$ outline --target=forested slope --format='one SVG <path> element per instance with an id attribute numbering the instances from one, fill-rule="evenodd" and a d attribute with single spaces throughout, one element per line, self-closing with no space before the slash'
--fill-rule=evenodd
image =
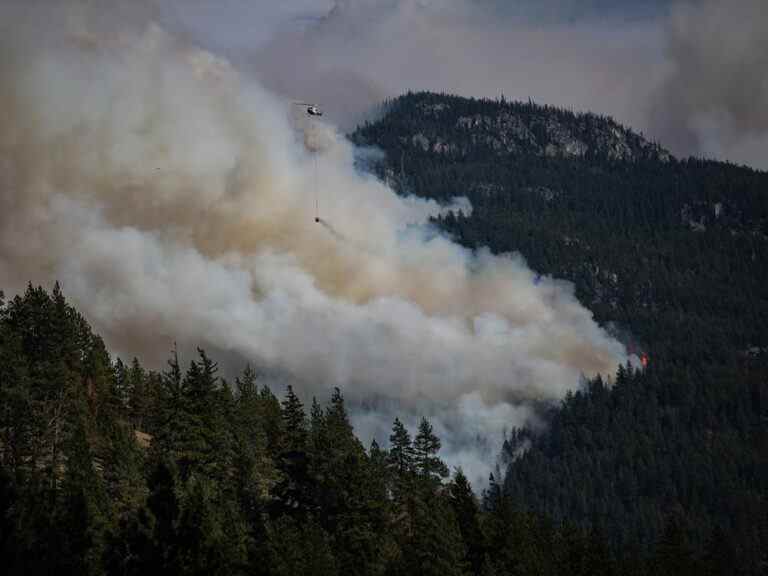
<path id="1" fill-rule="evenodd" d="M 712 531 L 727 535 L 716 542 L 728 548 L 745 570 L 755 572 L 765 558 L 768 481 L 766 431 L 768 412 L 768 174 L 728 164 L 698 159 L 679 160 L 608 118 L 527 104 L 418 93 L 387 102 L 381 119 L 360 128 L 350 136 L 356 143 L 383 148 L 387 159 L 370 167 L 402 192 L 443 200 L 467 195 L 473 207 L 472 215 L 452 214 L 435 223 L 468 247 L 488 246 L 495 252 L 520 251 L 536 271 L 574 281 L 578 296 L 600 322 L 613 328 L 635 352 L 646 352 L 651 360 L 646 372 L 624 371 L 609 391 L 599 384 L 566 399 L 561 409 L 550 412 L 551 430 L 537 438 L 524 430 L 509 443 L 511 455 L 520 442 L 532 442 L 524 456 L 508 464 L 503 488 L 517 505 L 560 520 L 601 527 L 622 554 L 642 555 L 672 527 L 692 553 L 702 553 Z"/>
<path id="2" fill-rule="evenodd" d="M 163 373 L 147 372 L 136 358 L 129 365 L 110 357 L 102 341 L 56 287 L 52 293 L 32 287 L 6 304 L 0 292 L 0 544 L 5 574 L 202 574 L 327 575 L 424 574 L 445 575 L 527 573 L 569 574 L 613 565 L 600 536 L 550 524 L 518 510 L 495 487 L 480 505 L 462 472 L 450 474 L 439 457 L 440 441 L 425 418 L 413 436 L 395 419 L 388 451 L 374 444 L 366 449 L 353 433 L 340 390 L 329 391 L 330 400 L 323 406 L 314 400 L 307 411 L 290 385 L 277 397 L 249 366 L 231 383 L 218 378 L 216 363 L 202 351 L 184 369 L 173 351 Z"/>
<path id="3" fill-rule="evenodd" d="M 386 161 L 370 167 L 403 192 L 445 199 L 458 194 L 471 198 L 472 215 L 454 214 L 434 223 L 469 246 L 487 245 L 497 252 L 520 250 L 538 272 L 572 280 L 582 301 L 650 362 L 646 370 L 621 369 L 609 387 L 598 379 L 546 411 L 547 431 L 514 430 L 505 444 L 505 468 L 478 499 L 461 473 L 447 470 L 439 456 L 440 442 L 425 419 L 413 437 L 395 420 L 388 449 L 362 446 L 349 423 L 341 390 L 329 390 L 327 403 L 304 406 L 293 389 L 270 390 L 250 366 L 230 383 L 219 377 L 215 361 L 202 352 L 184 366 L 172 350 L 166 369 L 158 373 L 114 357 L 60 291 L 33 287 L 7 301 L 0 295 L 0 544 L 7 573 L 168 574 L 762 574 L 766 569 L 768 542 L 768 389 L 766 174 L 726 164 L 672 158 L 660 147 L 607 119 L 527 104 L 470 100 L 416 93 L 390 103 L 382 119 L 359 130 L 352 139 L 385 149 Z"/>

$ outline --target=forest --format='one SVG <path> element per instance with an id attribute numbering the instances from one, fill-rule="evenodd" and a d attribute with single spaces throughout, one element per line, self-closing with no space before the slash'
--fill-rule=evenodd
<path id="1" fill-rule="evenodd" d="M 115 356 L 58 287 L 29 286 L 24 293 L 0 297 L 0 543 L 7 573 L 136 574 L 162 570 L 169 574 L 359 575 L 764 574 L 768 571 L 768 182 L 768 174 L 706 159 L 679 159 L 609 118 L 523 103 L 414 92 L 384 104 L 380 116 L 348 136 L 355 144 L 382 149 L 384 156 L 361 155 L 360 169 L 374 172 L 399 192 L 445 201 L 466 195 L 472 212 L 455 211 L 433 220 L 433 226 L 471 249 L 487 246 L 496 253 L 520 252 L 536 272 L 572 281 L 579 300 L 632 352 L 648 356 L 647 367 L 621 366 L 616 374 L 586 381 L 556 405 L 541 406 L 542 430 L 512 429 L 505 440 L 498 470 L 483 487 L 472 487 L 461 469 L 449 469 L 440 454 L 441 441 L 426 418 L 412 431 L 395 418 L 387 444 L 363 445 L 351 425 L 343 389 L 328 389 L 327 396 L 302 403 L 300 390 L 265 382 L 262 365 L 250 364 L 229 380 L 204 349 L 184 362 L 173 348 L 163 370 L 148 369 L 140 359 Z"/>
<path id="2" fill-rule="evenodd" d="M 306 408 L 290 386 L 277 394 L 259 382 L 258 370 L 248 365 L 231 383 L 218 376 L 216 363 L 203 350 L 183 368 L 172 350 L 165 371 L 147 371 L 138 360 L 112 360 L 103 342 L 55 285 L 52 292 L 36 286 L 6 302 L 0 297 L 0 539 L 7 574 L 69 573 L 86 574 L 142 574 L 161 570 L 169 574 L 438 574 L 442 575 L 547 574 L 729 574 L 742 561 L 719 529 L 713 529 L 701 554 L 691 548 L 678 510 L 666 515 L 663 533 L 641 560 L 614 554 L 600 522 L 587 526 L 527 510 L 512 488 L 526 480 L 491 480 L 478 497 L 460 469 L 450 471 L 440 457 L 440 441 L 425 418 L 413 435 L 395 418 L 388 448 L 361 445 L 350 424 L 342 392 L 334 388 L 322 406 L 316 399 Z M 571 444 L 583 452 L 596 451 L 587 429 L 573 433 L 573 423 L 591 410 L 611 411 L 610 395 L 626 394 L 647 375 L 621 371 L 613 394 L 596 380 L 586 392 L 570 396 L 553 424 L 550 444 L 540 444 L 544 469 L 526 468 L 536 477 L 538 497 L 555 502 L 560 496 L 551 488 L 558 472 L 547 467 L 546 457 Z M 742 503 L 742 512 L 756 516 L 755 501 Z M 628 470 L 636 458 L 650 457 L 642 452 L 625 458 Z M 523 440 L 523 431 L 508 442 Z"/>
<path id="3" fill-rule="evenodd" d="M 435 225 L 469 248 L 487 246 L 497 253 L 520 252 L 536 272 L 572 281 L 579 299 L 634 352 L 650 358 L 646 371 L 621 370 L 612 383 L 592 382 L 549 411 L 547 433 L 518 430 L 509 438 L 502 490 L 519 508 L 587 529 L 599 528 L 618 555 L 647 559 L 672 523 L 692 554 L 703 555 L 715 542 L 732 561 L 733 573 L 758 573 L 766 568 L 768 493 L 768 221 L 768 174 L 744 167 L 698 158 L 678 159 L 609 118 L 527 103 L 470 99 L 431 93 L 410 93 L 385 104 L 381 118 L 358 129 L 350 138 L 359 145 L 375 146 L 386 153 L 383 161 L 368 167 L 401 192 L 446 201 L 455 196 L 467 196 L 472 205 L 471 215 L 457 212 L 435 219 Z M 527 449 L 521 458 L 514 457 L 523 444 Z"/>

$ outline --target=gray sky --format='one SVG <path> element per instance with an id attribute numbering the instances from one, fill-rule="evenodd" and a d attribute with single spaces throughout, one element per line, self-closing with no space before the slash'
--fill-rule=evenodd
<path id="1" fill-rule="evenodd" d="M 0 3 L 0 286 L 11 294 L 33 281 L 50 285 L 55 279 L 114 350 L 160 366 L 174 339 L 191 349 L 198 345 L 285 368 L 321 397 L 329 384 L 340 384 L 351 401 L 366 402 L 372 409 L 354 412 L 358 432 L 385 440 L 393 415 L 433 415 L 451 464 L 463 464 L 477 482 L 486 478 L 505 426 L 535 423 L 534 402 L 555 401 L 578 384 L 578 374 L 611 373 L 627 359 L 625 348 L 593 322 L 591 313 L 575 299 L 572 286 L 551 278 L 538 283 L 522 257 L 471 253 L 428 230 L 428 217 L 445 210 L 432 202 L 402 197 L 354 169 L 354 151 L 328 122 L 297 126 L 289 120 L 287 98 L 315 99 L 341 127 L 349 127 L 380 99 L 411 89 L 441 90 L 467 95 L 528 99 L 607 114 L 658 137 L 678 153 L 705 152 L 766 166 L 766 16 L 759 0 L 663 7 L 654 14 L 601 13 L 599 7 L 562 17 L 482 0 L 292 0 L 280 3 L 244 0 L 136 2 L 9 0 Z M 325 226 L 314 224 L 312 197 L 321 197 Z M 311 141 L 318 156 L 310 158 L 303 143 Z"/>
<path id="2" fill-rule="evenodd" d="M 349 400 L 358 433 L 385 443 L 395 414 L 411 424 L 430 414 L 443 440 L 443 454 L 452 465 L 462 465 L 477 484 L 487 478 L 507 426 L 536 424 L 534 405 L 542 401 L 556 402 L 579 384 L 581 375 L 611 374 L 628 359 L 626 348 L 598 325 L 567 282 L 537 277 L 520 255 L 495 256 L 486 250 L 471 252 L 432 230 L 428 219 L 448 209 L 430 200 L 400 197 L 380 181 L 355 169 L 355 149 L 331 124 L 290 113 L 291 105 L 240 71 L 252 61 L 247 54 L 233 64 L 195 45 L 194 31 L 179 32 L 150 4 L 131 4 L 117 12 L 100 5 L 34 3 L 19 11 L 0 4 L 0 22 L 14 22 L 0 37 L 0 282 L 10 296 L 31 282 L 50 286 L 55 280 L 115 353 L 161 369 L 174 341 L 186 356 L 198 345 L 243 367 L 246 360 L 288 372 L 306 393 L 326 397 L 330 386 L 339 385 Z M 352 17 L 382 21 L 385 36 L 411 13 L 428 32 L 435 16 L 419 4 L 354 6 Z M 336 39 L 348 37 L 363 50 L 364 38 L 337 12 L 316 28 L 320 52 L 334 54 Z M 448 22 L 453 27 L 465 6 L 457 2 Z M 362 75 L 362 67 L 338 72 Z"/>
<path id="3" fill-rule="evenodd" d="M 289 98 L 316 99 L 343 129 L 352 128 L 379 99 L 418 89 L 440 90 L 465 95 L 521 99 L 607 114 L 671 148 L 677 155 L 710 155 L 767 168 L 765 117 L 768 70 L 765 63 L 768 13 L 760 0 L 677 0 L 647 0 L 643 2 L 552 0 L 289 0 L 280 3 L 242 0 L 192 1 L 160 3 L 159 15 L 166 27 L 232 60 L 244 72 L 255 75 L 266 87 Z"/>

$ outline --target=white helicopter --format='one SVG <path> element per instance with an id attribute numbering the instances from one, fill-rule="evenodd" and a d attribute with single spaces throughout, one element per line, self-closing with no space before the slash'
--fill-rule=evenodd
<path id="1" fill-rule="evenodd" d="M 323 115 L 323 113 L 317 105 L 299 101 L 293 101 L 292 104 L 301 107 L 305 107 L 306 115 L 314 117 L 319 117 Z M 317 188 L 317 154 L 313 155 L 314 160 L 315 182 L 315 217 L 314 219 L 316 223 L 323 223 L 323 222 L 319 215 L 319 202 Z"/>
<path id="2" fill-rule="evenodd" d="M 322 116 L 323 112 L 315 105 L 303 102 L 293 102 L 293 104 L 299 106 L 306 107 L 306 113 L 311 116 Z"/>

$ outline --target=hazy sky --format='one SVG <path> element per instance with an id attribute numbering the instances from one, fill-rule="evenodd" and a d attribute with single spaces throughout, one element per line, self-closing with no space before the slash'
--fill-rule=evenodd
<path id="1" fill-rule="evenodd" d="M 379 99 L 411 89 L 443 90 L 464 95 L 525 99 L 611 115 L 667 146 L 678 155 L 710 155 L 768 168 L 765 111 L 768 107 L 768 72 L 765 41 L 768 36 L 768 10 L 762 0 L 649 0 L 642 2 L 555 0 L 288 0 L 278 3 L 241 0 L 201 1 L 163 2 L 158 14 L 168 28 L 185 33 L 210 49 L 227 56 L 245 72 L 256 75 L 267 87 L 290 97 L 316 99 L 343 129 L 352 128 Z"/>
<path id="2" fill-rule="evenodd" d="M 412 425 L 428 414 L 443 440 L 443 454 L 452 465 L 462 465 L 476 483 L 487 479 L 507 427 L 536 424 L 536 403 L 558 401 L 585 376 L 610 375 L 628 359 L 625 347 L 599 326 L 574 295 L 573 285 L 549 277 L 539 280 L 520 255 L 493 255 L 487 250 L 470 251 L 432 230 L 428 219 L 447 210 L 433 201 L 399 196 L 374 177 L 355 169 L 356 149 L 328 122 L 311 122 L 255 78 L 276 82 L 272 74 L 295 70 L 263 67 L 265 60 L 244 54 L 231 63 L 220 51 L 200 48 L 190 27 L 185 31 L 151 5 L 129 4 L 114 12 L 105 4 L 0 4 L 0 22 L 11 23 L 0 36 L 0 288 L 13 295 L 30 282 L 48 285 L 60 280 L 64 292 L 117 354 L 126 359 L 136 355 L 152 368 L 161 369 L 175 340 L 185 359 L 199 345 L 229 369 L 241 370 L 247 360 L 288 374 L 308 401 L 313 393 L 323 400 L 334 384 L 344 389 L 358 434 L 385 443 L 395 415 Z M 343 31 L 349 17 L 399 20 L 410 11 L 423 20 L 422 5 L 375 4 L 332 16 L 309 28 L 320 35 L 321 50 L 337 51 L 335 31 L 361 39 L 356 30 Z M 466 7 L 457 3 L 448 23 L 453 27 Z M 432 28 L 432 13 L 421 25 Z M 242 73 L 251 62 L 259 70 Z M 271 54 L 276 44 L 262 44 Z"/>
<path id="3" fill-rule="evenodd" d="M 679 154 L 706 153 L 767 167 L 768 100 L 766 15 L 762 0 L 633 5 L 630 13 L 594 0 L 587 8 L 554 0 L 511 4 L 486 0 L 367 0 L 209 1 L 6 0 L 0 3 L 0 288 L 12 294 L 30 281 L 50 285 L 55 279 L 113 349 L 159 366 L 175 339 L 188 350 L 200 345 L 243 363 L 245 358 L 285 369 L 304 383 L 303 390 L 323 396 L 331 385 L 340 384 L 354 405 L 356 430 L 385 442 L 394 414 L 412 423 L 425 414 L 432 416 L 451 464 L 462 464 L 477 482 L 486 478 L 506 426 L 535 423 L 535 403 L 558 400 L 585 375 L 609 374 L 627 358 L 625 348 L 595 323 L 567 283 L 548 278 L 539 283 L 520 255 L 502 256 L 469 252 L 429 229 L 428 217 L 446 209 L 429 201 L 399 197 L 380 182 L 354 170 L 354 151 L 335 128 L 349 129 L 382 98 L 421 88 L 467 95 L 527 99 L 610 115 L 659 139 Z M 298 125 L 291 121 L 290 98 L 311 99 L 326 110 L 328 122 Z M 322 194 L 324 226 L 314 224 L 312 198 Z"/>

